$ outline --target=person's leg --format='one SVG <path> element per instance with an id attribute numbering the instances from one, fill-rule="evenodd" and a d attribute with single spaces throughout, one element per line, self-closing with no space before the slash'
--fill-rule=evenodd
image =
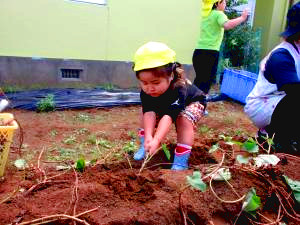
<path id="1" fill-rule="evenodd" d="M 185 117 L 183 116 L 179 116 L 176 121 L 177 141 L 177 145 L 175 149 L 174 155 L 174 159 L 171 170 L 184 170 L 188 168 L 188 160 L 191 152 L 192 146 L 194 139 L 194 130 L 193 123 Z"/>
<path id="2" fill-rule="evenodd" d="M 194 127 L 192 122 L 185 117 L 183 116 L 179 116 L 176 121 L 176 122 L 177 142 L 185 145 L 189 145 L 189 146 L 193 145 L 194 139 Z"/>
<path id="3" fill-rule="evenodd" d="M 275 134 L 274 139 L 275 147 L 277 147 L 276 151 L 285 152 L 292 154 L 300 155 L 300 148 L 299 150 L 300 142 L 299 128 L 300 126 L 300 109 L 296 106 L 297 100 L 298 102 L 297 96 L 289 96 L 287 95 L 279 102 L 274 111 L 272 116 L 270 125 L 265 128 L 269 135 Z"/>
<path id="4" fill-rule="evenodd" d="M 208 89 L 206 83 L 206 82 L 209 78 L 209 73 L 204 62 L 205 58 L 205 55 L 202 49 L 196 49 L 194 52 L 192 60 L 194 71 L 195 69 L 195 75 L 196 75 L 193 83 L 201 90 L 206 94 L 207 94 Z"/>
<path id="5" fill-rule="evenodd" d="M 194 84 L 201 90 L 206 94 L 208 94 L 211 86 L 214 81 L 218 63 L 219 53 L 218 51 L 210 50 L 208 50 L 196 49 L 193 54 L 193 58 L 192 58 L 194 70 L 195 70 L 196 76 L 194 80 Z"/>
<path id="6" fill-rule="evenodd" d="M 181 112 L 176 121 L 177 141 L 177 145 L 175 151 L 174 159 L 173 164 L 171 169 L 176 170 L 184 170 L 188 168 L 188 160 L 191 153 L 192 146 L 194 141 L 194 131 L 196 124 L 200 119 L 203 115 L 205 108 L 203 105 L 198 102 L 194 102 L 187 106 L 183 112 Z"/>
<path id="7" fill-rule="evenodd" d="M 140 128 L 138 130 L 139 146 L 140 144 L 138 151 L 136 152 L 135 153 L 133 157 L 136 160 L 140 160 L 144 159 L 145 155 L 144 142 L 144 135 L 143 118 L 143 114 L 141 110 L 140 115 Z"/>
<path id="8" fill-rule="evenodd" d="M 216 75 L 218 66 L 219 58 L 219 52 L 217 51 L 213 51 L 211 52 L 212 58 L 212 67 L 210 75 L 209 84 L 209 91 L 211 87 L 215 82 L 216 84 Z"/>

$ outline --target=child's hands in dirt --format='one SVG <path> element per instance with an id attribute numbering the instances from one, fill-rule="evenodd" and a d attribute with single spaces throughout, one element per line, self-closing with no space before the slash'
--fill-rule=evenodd
<path id="1" fill-rule="evenodd" d="M 160 141 L 155 138 L 151 137 L 148 138 L 147 139 L 146 137 L 144 146 L 146 151 L 151 155 L 155 154 L 157 151 L 160 145 Z"/>

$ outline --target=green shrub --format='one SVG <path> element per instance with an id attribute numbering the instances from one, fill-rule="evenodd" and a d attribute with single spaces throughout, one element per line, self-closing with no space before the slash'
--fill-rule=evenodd
<path id="1" fill-rule="evenodd" d="M 22 89 L 19 88 L 19 87 L 11 85 L 5 85 L 1 87 L 1 90 L 5 93 L 14 93 Z"/>
<path id="2" fill-rule="evenodd" d="M 47 96 L 39 101 L 36 106 L 37 106 L 37 111 L 40 112 L 45 112 L 54 111 L 55 107 L 54 96 L 53 94 L 48 94 Z"/>
<path id="3" fill-rule="evenodd" d="M 221 49 L 220 52 L 220 56 L 218 68 L 218 76 L 223 73 L 224 69 L 229 67 L 242 70 L 246 70 L 254 73 L 258 73 L 260 57 L 261 55 L 261 29 L 254 30 L 248 22 L 246 22 L 238 26 L 233 29 L 225 31 Z M 229 19 L 235 18 L 239 15 L 233 7 L 242 4 L 247 3 L 247 0 L 228 0 L 227 3 L 226 15 L 227 15 Z"/>
<path id="4" fill-rule="evenodd" d="M 245 70 L 256 73 L 258 72 L 258 67 L 260 58 L 261 48 L 260 44 L 261 38 L 261 30 L 254 31 L 251 26 L 247 23 L 246 23 L 226 32 L 224 39 L 222 51 L 222 57 L 224 61 L 231 67 L 237 68 Z M 226 62 L 226 58 L 228 61 Z"/>

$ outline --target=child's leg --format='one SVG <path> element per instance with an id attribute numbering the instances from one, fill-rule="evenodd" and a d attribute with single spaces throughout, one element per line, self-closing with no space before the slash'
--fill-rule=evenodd
<path id="1" fill-rule="evenodd" d="M 133 158 L 136 160 L 140 160 L 144 159 L 145 155 L 144 140 L 144 129 L 142 128 L 140 128 L 138 132 L 139 142 L 140 145 L 138 151 L 136 152 L 135 153 Z"/>
<path id="2" fill-rule="evenodd" d="M 191 151 L 194 140 L 194 131 L 195 125 L 200 119 L 203 115 L 203 112 L 205 108 L 203 105 L 198 102 L 194 102 L 196 103 L 192 103 L 188 106 L 186 108 L 178 117 L 176 121 L 177 141 L 177 146 L 175 150 L 175 152 L 174 161 L 171 169 L 176 170 L 183 170 L 188 168 L 188 161 Z"/>
<path id="3" fill-rule="evenodd" d="M 135 152 L 134 157 L 135 160 L 140 160 L 144 159 L 145 155 L 144 142 L 144 133 L 143 118 L 143 114 L 141 110 L 140 115 L 140 128 L 138 130 L 139 144 L 140 144 L 139 148 L 137 152 Z"/>
<path id="4" fill-rule="evenodd" d="M 194 130 L 192 122 L 182 116 L 179 116 L 176 122 L 177 138 L 177 144 L 174 155 L 174 160 L 171 169 L 174 170 L 184 170 L 188 168 L 188 161 L 191 151 L 194 138 Z"/>
<path id="5" fill-rule="evenodd" d="M 192 122 L 185 117 L 183 116 L 179 116 L 176 122 L 177 141 L 177 143 L 180 143 L 186 145 L 192 146 L 194 141 L 194 126 Z"/>

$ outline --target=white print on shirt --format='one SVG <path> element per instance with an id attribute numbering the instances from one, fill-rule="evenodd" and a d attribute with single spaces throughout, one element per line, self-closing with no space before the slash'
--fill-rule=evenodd
<path id="1" fill-rule="evenodd" d="M 179 105 L 179 99 L 176 100 L 176 101 L 171 104 L 172 105 Z"/>

